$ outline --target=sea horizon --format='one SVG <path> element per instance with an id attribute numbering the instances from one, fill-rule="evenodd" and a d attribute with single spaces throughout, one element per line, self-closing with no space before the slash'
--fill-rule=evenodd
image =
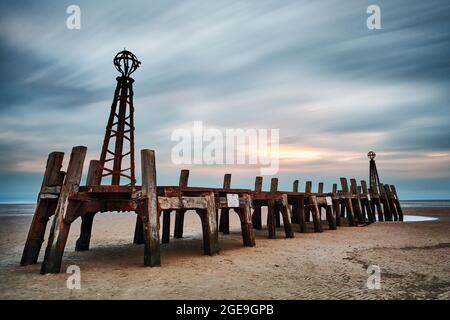
<path id="1" fill-rule="evenodd" d="M 36 205 L 36 202 L 20 202 L 22 203 L 14 202 L 0 202 L 0 216 L 9 216 L 7 217 L 16 216 L 33 216 Z M 400 200 L 402 207 L 407 208 L 450 208 L 450 199 L 446 199 L 436 200 L 425 199 L 425 200 Z"/>

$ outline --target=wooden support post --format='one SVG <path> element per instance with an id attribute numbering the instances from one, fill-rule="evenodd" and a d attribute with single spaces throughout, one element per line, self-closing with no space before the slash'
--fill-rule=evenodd
<path id="1" fill-rule="evenodd" d="M 370 188 L 369 189 L 369 193 L 371 197 L 371 208 L 374 216 L 375 218 L 375 210 L 377 213 L 378 217 L 378 221 L 384 221 L 384 215 L 381 204 L 380 195 L 378 188 L 376 185 L 374 189 Z"/>
<path id="2" fill-rule="evenodd" d="M 142 188 L 143 205 L 140 214 L 142 220 L 144 237 L 144 265 L 152 267 L 161 265 L 160 252 L 159 223 L 159 217 L 157 199 L 157 183 L 156 172 L 155 153 L 153 150 L 145 149 L 141 151 Z"/>
<path id="3" fill-rule="evenodd" d="M 376 221 L 374 211 L 373 213 L 371 202 L 371 197 L 367 187 L 367 184 L 365 180 L 361 180 L 361 185 L 362 193 L 365 197 L 365 199 L 361 200 L 364 209 L 367 214 L 370 223 L 371 222 L 372 223 Z"/>
<path id="4" fill-rule="evenodd" d="M 388 199 L 384 185 L 380 183 L 379 185 L 380 197 L 380 202 L 381 202 L 383 206 L 383 210 L 385 221 L 392 221 L 393 219 L 392 212 L 389 203 Z"/>
<path id="5" fill-rule="evenodd" d="M 214 194 L 213 192 L 203 194 L 206 199 L 207 203 L 207 210 L 197 210 L 201 216 L 203 235 L 203 239 L 204 255 L 216 255 L 219 251 L 218 232 L 216 216 L 216 210 Z"/>
<path id="6" fill-rule="evenodd" d="M 336 220 L 334 216 L 333 215 L 333 206 L 327 206 L 326 209 L 326 215 L 330 230 L 336 230 Z"/>
<path id="7" fill-rule="evenodd" d="M 47 186 L 61 185 L 60 180 L 60 171 L 64 155 L 64 152 L 51 152 L 48 157 L 45 171 L 35 211 L 23 252 L 20 264 L 21 266 L 38 263 L 37 261 L 42 244 L 44 240 L 45 230 L 50 216 L 54 214 L 55 206 L 50 204 L 48 200 L 41 199 L 41 195 Z"/>
<path id="8" fill-rule="evenodd" d="M 270 199 L 267 201 L 268 205 L 267 224 L 269 236 L 270 239 L 276 239 L 276 232 L 275 213 L 275 209 L 276 205 L 274 200 L 272 199 Z"/>
<path id="9" fill-rule="evenodd" d="M 254 210 L 253 212 L 252 219 L 253 227 L 258 230 L 261 230 L 262 228 L 261 208 L 261 206 L 257 205 L 258 206 L 254 206 Z M 259 176 L 255 178 L 255 192 L 261 192 L 262 190 L 263 177 Z"/>
<path id="10" fill-rule="evenodd" d="M 319 182 L 318 185 L 318 194 L 323 194 L 324 188 L 324 184 L 323 182 Z M 326 207 L 324 206 L 320 205 L 318 206 L 319 208 L 319 216 L 321 221 L 322 219 L 322 208 L 325 207 L 326 210 Z"/>
<path id="11" fill-rule="evenodd" d="M 319 194 L 323 194 L 324 187 L 324 183 L 323 182 L 319 182 L 318 187 L 318 192 Z"/>
<path id="12" fill-rule="evenodd" d="M 220 214 L 219 232 L 221 232 L 224 234 L 228 234 L 230 233 L 229 228 L 229 213 L 230 209 L 228 208 L 222 208 Z M 225 174 L 224 176 L 223 189 L 230 189 L 231 185 L 231 174 Z"/>
<path id="13" fill-rule="evenodd" d="M 66 222 L 65 218 L 68 213 L 69 203 L 69 197 L 72 193 L 77 192 L 80 184 L 84 160 L 87 150 L 87 148 L 83 146 L 76 146 L 72 150 L 65 180 L 62 186 L 51 228 L 48 242 L 43 263 L 41 269 L 41 274 L 50 273 L 60 273 L 61 262 L 69 231 L 71 224 Z"/>
<path id="14" fill-rule="evenodd" d="M 135 244 L 144 244 L 144 238 L 143 223 L 141 217 L 141 216 L 138 212 L 136 220 L 134 237 L 133 242 Z"/>
<path id="15" fill-rule="evenodd" d="M 174 237 L 177 238 L 182 238 L 183 236 L 184 218 L 186 210 L 180 209 L 178 209 L 177 211 L 176 209 L 175 222 Z M 180 173 L 179 183 L 179 187 L 184 188 L 188 186 L 189 172 L 190 171 L 186 169 L 182 169 Z"/>
<path id="16" fill-rule="evenodd" d="M 299 192 L 299 180 L 295 180 L 293 183 L 293 192 Z"/>
<path id="17" fill-rule="evenodd" d="M 306 222 L 310 222 L 311 210 L 309 206 L 309 205 L 305 207 L 305 220 Z M 307 194 L 312 192 L 312 181 L 306 181 L 305 189 L 305 193 L 307 193 Z"/>
<path id="18" fill-rule="evenodd" d="M 335 215 L 336 226 L 340 226 L 341 211 L 340 208 L 340 200 L 338 197 L 337 185 L 335 182 L 332 187 L 332 194 L 333 194 L 332 198 L 334 217 Z"/>
<path id="19" fill-rule="evenodd" d="M 169 243 L 170 241 L 170 215 L 172 211 L 173 210 L 165 210 L 161 213 L 163 213 L 163 226 L 161 242 L 164 243 Z"/>
<path id="20" fill-rule="evenodd" d="M 297 200 L 292 206 L 292 223 L 299 224 L 299 204 Z M 293 192 L 298 192 L 299 184 L 299 180 L 295 180 L 293 183 Z"/>
<path id="21" fill-rule="evenodd" d="M 291 223 L 291 212 L 288 201 L 288 198 L 286 194 L 283 194 L 281 199 L 277 204 L 278 209 L 281 214 L 283 218 L 283 225 L 285 230 L 285 234 L 286 238 L 293 238 L 294 236 Z"/>
<path id="22" fill-rule="evenodd" d="M 340 200 L 341 199 L 335 198 L 331 201 L 333 201 L 333 210 L 335 217 L 336 222 L 336 226 L 341 226 L 341 209 Z"/>
<path id="23" fill-rule="evenodd" d="M 350 178 L 351 188 L 351 192 L 353 196 L 356 196 L 356 198 L 352 197 L 352 199 L 353 209 L 359 223 L 364 222 L 365 222 L 365 218 L 363 215 L 362 210 L 359 193 L 358 192 L 358 187 L 356 183 L 356 179 L 352 178 L 351 180 Z"/>
<path id="24" fill-rule="evenodd" d="M 92 228 L 93 220 L 96 212 L 89 212 L 83 214 L 81 218 L 82 219 L 80 231 L 80 236 L 76 242 L 75 251 L 85 251 L 89 250 Z M 89 165 L 88 176 L 87 174 L 86 185 L 91 186 L 98 185 L 98 178 L 101 174 L 100 161 L 96 160 L 91 160 Z"/>
<path id="25" fill-rule="evenodd" d="M 389 206 L 390 209 L 394 219 L 394 221 L 398 221 L 398 216 L 394 199 L 394 197 L 391 190 L 389 185 L 385 183 L 384 187 L 386 191 L 386 195 L 388 200 Z"/>
<path id="26" fill-rule="evenodd" d="M 243 240 L 244 246 L 251 246 L 249 247 L 255 246 L 255 238 L 252 225 L 251 218 L 251 206 L 252 200 L 250 194 L 243 194 L 242 197 L 244 201 L 244 207 L 234 210 L 238 212 L 241 222 L 241 229 Z"/>
<path id="27" fill-rule="evenodd" d="M 357 226 L 357 224 L 354 218 L 353 210 L 351 193 L 349 191 L 347 179 L 345 177 L 341 177 L 340 179 L 344 198 L 344 204 L 347 216 L 348 221 L 350 226 Z"/>
<path id="28" fill-rule="evenodd" d="M 312 195 L 311 194 L 308 201 L 310 209 L 312 213 L 314 228 L 314 232 L 321 232 L 323 231 L 322 228 L 319 209 L 316 196 Z"/>
<path id="29" fill-rule="evenodd" d="M 305 195 L 304 197 L 303 195 L 298 198 L 298 217 L 300 228 L 300 233 L 306 233 L 305 211 Z"/>
<path id="30" fill-rule="evenodd" d="M 395 186 L 396 185 L 391 185 L 391 190 L 393 194 L 396 207 L 398 215 L 399 221 L 403 221 L 403 213 L 400 202 Z"/>
<path id="31" fill-rule="evenodd" d="M 276 227 L 280 227 L 281 225 L 281 221 L 280 212 L 278 206 L 275 206 L 274 211 Z M 272 178 L 271 181 L 270 192 L 274 193 L 278 191 L 278 178 Z"/>

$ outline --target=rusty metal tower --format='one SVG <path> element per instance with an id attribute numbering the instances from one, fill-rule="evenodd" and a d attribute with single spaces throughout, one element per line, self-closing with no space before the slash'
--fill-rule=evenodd
<path id="1" fill-rule="evenodd" d="M 367 155 L 370 160 L 369 165 L 369 166 L 370 188 L 373 190 L 377 190 L 378 186 L 380 185 L 380 181 L 376 165 L 375 160 L 376 155 L 374 151 L 369 151 Z"/>
<path id="2" fill-rule="evenodd" d="M 111 176 L 111 185 L 120 185 L 121 177 L 126 178 L 129 183 L 126 185 L 135 186 L 136 181 L 135 176 L 134 136 L 134 117 L 133 94 L 133 84 L 134 80 L 129 76 L 140 66 L 140 62 L 134 54 L 127 50 L 123 50 L 117 54 L 113 60 L 114 65 L 122 75 L 116 78 L 117 82 L 108 122 L 106 127 L 106 131 L 99 163 L 99 169 L 96 175 L 95 184 L 100 185 L 103 177 Z M 128 143 L 128 148 L 125 147 Z"/>

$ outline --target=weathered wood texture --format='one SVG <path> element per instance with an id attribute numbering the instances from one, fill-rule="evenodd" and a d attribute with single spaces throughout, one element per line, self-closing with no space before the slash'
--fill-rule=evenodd
<path id="1" fill-rule="evenodd" d="M 161 266 L 160 253 L 159 222 L 159 215 L 157 205 L 157 186 L 156 173 L 155 154 L 153 150 L 145 149 L 141 151 L 142 186 L 142 196 L 143 198 L 141 208 L 138 214 L 140 214 L 143 226 L 144 240 L 144 265 L 153 267 L 154 266 Z"/>
<path id="2" fill-rule="evenodd" d="M 361 202 L 364 216 L 365 215 L 367 215 L 369 222 L 372 223 L 376 221 L 374 213 L 372 209 L 371 202 L 371 198 L 368 190 L 366 181 L 364 180 L 360 180 L 361 186 L 361 196 L 362 194 Z"/>
<path id="3" fill-rule="evenodd" d="M 385 188 L 383 184 L 380 184 L 378 188 L 380 192 L 380 201 L 383 206 L 383 210 L 384 216 L 385 221 L 392 221 L 393 219 L 393 217 L 391 209 L 389 203 L 387 194 Z"/>
<path id="4" fill-rule="evenodd" d="M 215 202 L 214 193 L 210 192 L 203 195 L 207 202 L 207 209 L 204 210 L 198 209 L 197 212 L 201 217 L 203 234 L 203 241 L 204 253 L 207 255 L 214 255 L 218 253 L 219 249 L 218 232 L 216 216 Z"/>
<path id="5" fill-rule="evenodd" d="M 241 222 L 241 229 L 244 246 L 251 246 L 249 247 L 255 246 L 255 238 L 253 230 L 252 222 L 251 207 L 252 200 L 250 194 L 243 194 L 242 197 L 245 202 L 244 208 L 235 209 L 239 215 Z"/>
<path id="6" fill-rule="evenodd" d="M 299 207 L 298 198 L 297 201 L 294 202 L 291 209 L 292 213 L 292 223 L 298 224 L 300 223 L 299 218 Z M 295 180 L 293 183 L 293 192 L 296 193 L 299 191 L 299 180 Z"/>
<path id="7" fill-rule="evenodd" d="M 350 181 L 351 185 L 352 203 L 355 216 L 360 224 L 365 222 L 365 218 L 362 213 L 362 209 L 360 200 L 360 196 L 358 191 L 358 187 L 356 181 L 353 177 Z"/>
<path id="8" fill-rule="evenodd" d="M 350 193 L 347 180 L 344 176 L 340 178 L 341 183 L 342 193 L 344 197 L 344 204 L 345 210 L 347 217 L 350 226 L 357 226 L 357 223 L 354 218 L 353 208 L 352 201 L 351 193 Z"/>
<path id="9" fill-rule="evenodd" d="M 182 238 L 183 235 L 184 219 L 185 214 L 186 210 L 176 210 L 175 222 L 174 237 L 177 238 Z M 189 170 L 183 169 L 185 170 L 181 170 L 179 181 L 179 186 L 183 188 L 188 186 L 189 172 Z"/>
<path id="10" fill-rule="evenodd" d="M 400 201 L 395 187 L 396 186 L 392 185 L 390 186 L 394 197 L 394 200 L 396 207 L 398 215 L 399 221 L 403 221 L 403 211 L 401 207 Z"/>
<path id="11" fill-rule="evenodd" d="M 312 214 L 313 221 L 314 227 L 314 232 L 321 232 L 323 231 L 321 223 L 319 207 L 317 201 L 317 199 L 315 195 L 310 195 L 308 199 L 308 207 L 309 207 Z"/>
<path id="12" fill-rule="evenodd" d="M 262 206 L 257 205 L 256 204 L 253 208 L 252 222 L 255 229 L 260 230 L 262 229 L 261 207 Z M 262 190 L 263 177 L 259 176 L 255 178 L 255 192 L 261 192 Z"/>
<path id="13" fill-rule="evenodd" d="M 228 208 L 222 208 L 224 209 L 220 209 L 220 213 L 219 230 L 221 232 L 224 234 L 229 234 L 229 213 L 230 209 Z M 231 187 L 231 174 L 225 174 L 224 176 L 223 189 L 230 189 Z"/>
<path id="14" fill-rule="evenodd" d="M 69 196 L 73 193 L 77 192 L 80 184 L 84 160 L 87 150 L 87 148 L 83 146 L 73 147 L 70 158 L 66 176 L 62 186 L 51 228 L 48 242 L 43 263 L 41 267 L 41 273 L 60 273 L 61 262 L 69 231 L 71 225 L 65 219 L 69 212 L 67 211 L 75 209 L 69 204 Z"/>
<path id="15" fill-rule="evenodd" d="M 281 219 L 280 212 L 278 206 L 275 206 L 275 208 L 273 210 L 275 218 L 275 225 L 276 227 L 280 227 L 281 225 Z M 273 178 L 271 179 L 270 192 L 273 193 L 274 193 L 278 191 L 278 178 Z"/>
<path id="16" fill-rule="evenodd" d="M 37 263 L 37 261 L 42 244 L 44 240 L 46 226 L 50 216 L 54 214 L 55 205 L 46 200 L 41 200 L 41 195 L 44 191 L 46 187 L 58 185 L 61 186 L 61 170 L 64 154 L 63 152 L 53 152 L 49 154 L 43 179 L 41 186 L 40 193 L 38 197 L 37 204 L 24 248 L 20 264 L 23 266 Z"/>
<path id="17" fill-rule="evenodd" d="M 311 210 L 309 206 L 307 205 L 305 208 L 305 220 L 306 222 L 310 222 L 311 212 Z M 305 193 L 307 193 L 307 194 L 312 192 L 312 181 L 306 181 L 305 188 Z"/>
<path id="18" fill-rule="evenodd" d="M 78 251 L 85 251 L 89 250 L 92 228 L 93 220 L 96 212 L 90 212 L 88 213 L 84 213 L 81 218 L 82 219 L 80 232 L 80 236 L 77 240 L 75 250 Z M 98 185 L 98 178 L 97 178 L 100 174 L 101 170 L 100 161 L 96 160 L 91 160 L 89 165 L 88 176 L 87 174 L 86 184 L 87 186 Z"/>

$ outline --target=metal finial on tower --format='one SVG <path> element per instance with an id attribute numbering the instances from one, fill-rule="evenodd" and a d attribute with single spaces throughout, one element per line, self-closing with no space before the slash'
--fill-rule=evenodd
<path id="1" fill-rule="evenodd" d="M 124 50 L 120 52 L 114 57 L 113 62 L 116 68 L 122 75 L 123 76 L 128 77 L 139 67 L 141 63 L 134 54 L 129 51 L 125 50 Z"/>
<path id="2" fill-rule="evenodd" d="M 373 151 L 369 151 L 367 155 L 369 159 L 373 160 L 376 156 L 376 153 Z"/>

